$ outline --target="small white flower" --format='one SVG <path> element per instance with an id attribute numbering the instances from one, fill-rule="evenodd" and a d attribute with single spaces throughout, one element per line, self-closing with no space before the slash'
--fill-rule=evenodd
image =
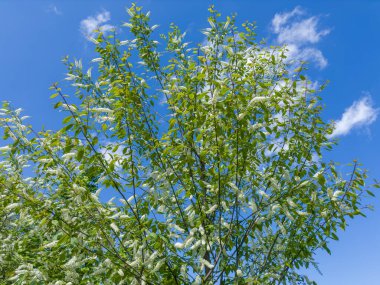
<path id="1" fill-rule="evenodd" d="M 290 206 L 295 208 L 299 206 L 295 203 L 293 201 L 289 196 L 287 199 L 287 202 Z"/>
<path id="2" fill-rule="evenodd" d="M 221 204 L 223 208 L 225 211 L 229 211 L 230 210 L 227 205 L 225 201 L 222 201 Z"/>
<path id="3" fill-rule="evenodd" d="M 9 205 L 5 207 L 5 210 L 11 210 L 18 207 L 19 205 L 19 203 L 11 203 L 13 204 L 9 204 Z"/>
<path id="4" fill-rule="evenodd" d="M 200 258 L 200 263 L 205 266 L 209 268 L 210 269 L 214 268 L 214 265 L 212 264 L 208 261 L 202 258 Z"/>
<path id="5" fill-rule="evenodd" d="M 297 211 L 297 214 L 301 216 L 308 216 L 309 214 L 309 213 L 301 211 Z"/>
<path id="6" fill-rule="evenodd" d="M 184 248 L 184 244 L 179 242 L 175 243 L 174 247 L 178 249 L 183 249 Z"/>
<path id="7" fill-rule="evenodd" d="M 76 156 L 76 153 L 74 153 L 68 152 L 70 153 L 66 153 L 62 155 L 62 159 L 67 160 Z"/>
<path id="8" fill-rule="evenodd" d="M 0 147 L 0 152 L 6 152 L 11 150 L 12 149 L 8 146 L 2 146 L 4 147 Z"/>
<path id="9" fill-rule="evenodd" d="M 339 190 L 337 191 L 336 191 L 333 193 L 332 200 L 335 201 L 337 200 L 339 196 L 343 195 L 344 193 L 345 192 Z"/>
<path id="10" fill-rule="evenodd" d="M 101 58 L 96 58 L 91 61 L 93 62 L 101 62 L 104 60 Z"/>
<path id="11" fill-rule="evenodd" d="M 115 223 L 111 223 L 110 226 L 115 232 L 119 232 L 119 229 Z"/>
<path id="12" fill-rule="evenodd" d="M 212 206 L 207 212 L 206 210 L 206 214 L 210 214 L 214 212 L 218 207 L 218 205 L 216 205 Z"/>
<path id="13" fill-rule="evenodd" d="M 237 120 L 240 120 L 244 118 L 246 114 L 244 111 L 243 113 L 241 113 L 237 116 Z"/>
<path id="14" fill-rule="evenodd" d="M 122 269 L 119 269 L 118 272 L 119 275 L 123 277 L 124 275 L 124 273 Z"/>
<path id="15" fill-rule="evenodd" d="M 98 107 L 100 108 L 92 108 L 91 111 L 97 113 L 111 113 L 114 111 L 108 108 L 102 108 Z"/>
<path id="16" fill-rule="evenodd" d="M 173 224 L 172 223 L 173 228 L 182 233 L 186 232 L 185 231 L 185 230 L 178 226 L 179 225 Z"/>
<path id="17" fill-rule="evenodd" d="M 265 97 L 261 96 L 262 97 L 255 97 L 250 101 L 248 105 L 250 106 L 254 103 L 257 102 L 261 102 L 265 101 L 269 99 L 269 97 Z"/>
<path id="18" fill-rule="evenodd" d="M 185 248 L 189 247 L 192 242 L 193 242 L 194 238 L 195 237 L 191 237 L 189 238 L 185 241 L 184 246 Z"/>
<path id="19" fill-rule="evenodd" d="M 55 241 L 53 241 L 45 245 L 44 244 L 44 248 L 51 248 L 55 246 L 58 242 L 56 239 Z"/>

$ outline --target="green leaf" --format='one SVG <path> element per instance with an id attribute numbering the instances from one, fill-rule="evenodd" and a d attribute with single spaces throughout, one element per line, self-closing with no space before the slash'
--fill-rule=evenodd
<path id="1" fill-rule="evenodd" d="M 71 121 L 72 117 L 71 115 L 63 119 L 63 124 L 66 124 Z"/>
<path id="2" fill-rule="evenodd" d="M 82 148 L 80 148 L 77 153 L 77 160 L 80 161 L 81 161 L 84 155 L 84 149 Z"/>

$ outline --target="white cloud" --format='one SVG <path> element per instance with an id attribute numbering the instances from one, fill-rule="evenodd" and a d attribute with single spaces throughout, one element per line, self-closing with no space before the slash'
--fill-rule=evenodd
<path id="1" fill-rule="evenodd" d="M 57 15 L 62 15 L 62 12 L 56 5 L 52 4 L 47 8 L 47 12 L 56 14 Z"/>
<path id="2" fill-rule="evenodd" d="M 276 13 L 272 21 L 272 26 L 274 30 L 275 33 L 279 33 L 283 27 L 289 20 L 291 18 L 297 15 L 303 15 L 304 13 L 304 11 L 298 6 L 292 10 L 294 11 L 277 14 Z"/>
<path id="3" fill-rule="evenodd" d="M 318 17 L 311 17 L 306 19 L 298 21 L 288 25 L 285 24 L 279 28 L 278 35 L 278 43 L 292 43 L 296 44 L 301 45 L 309 43 L 318 43 L 323 36 L 327 35 L 331 31 L 326 29 L 324 30 L 318 31 L 317 27 L 318 21 Z"/>
<path id="4" fill-rule="evenodd" d="M 105 33 L 105 32 L 109 31 L 115 27 L 106 23 L 111 19 L 110 11 L 104 11 L 100 13 L 99 13 L 95 16 L 90 16 L 87 18 L 81 21 L 80 25 L 80 29 L 83 35 L 87 38 L 93 38 L 95 35 L 95 30 L 100 30 Z"/>
<path id="5" fill-rule="evenodd" d="M 348 108 L 344 112 L 340 120 L 335 122 L 335 128 L 333 132 L 330 137 L 334 137 L 346 135 L 353 129 L 355 129 L 368 126 L 374 122 L 377 118 L 378 112 L 379 114 L 379 109 L 374 108 L 373 103 L 370 96 L 368 95 L 357 101 L 356 101 Z"/>
<path id="6" fill-rule="evenodd" d="M 328 62 L 327 60 L 319 49 L 313 48 L 306 48 L 301 51 L 300 56 L 303 60 L 313 62 L 321 69 L 325 68 L 327 66 Z"/>
<path id="7" fill-rule="evenodd" d="M 328 61 L 324 56 L 322 52 L 319 49 L 311 47 L 301 48 L 296 45 L 292 44 L 287 45 L 287 47 L 288 52 L 287 53 L 287 61 L 301 60 L 313 63 L 318 67 L 322 69 L 326 67 L 328 63 Z"/>
<path id="8" fill-rule="evenodd" d="M 330 30 L 325 28 L 321 30 L 318 28 L 319 18 L 315 16 L 306 18 L 304 16 L 306 12 L 299 7 L 294 8 L 291 12 L 277 13 L 272 20 L 272 29 L 275 34 L 277 34 L 277 42 L 280 44 L 286 44 L 288 48 L 288 53 L 287 55 L 289 60 L 300 60 L 312 62 L 322 69 L 327 66 L 328 62 L 321 51 L 313 46 L 315 44 L 319 42 L 325 35 L 329 34 Z"/>

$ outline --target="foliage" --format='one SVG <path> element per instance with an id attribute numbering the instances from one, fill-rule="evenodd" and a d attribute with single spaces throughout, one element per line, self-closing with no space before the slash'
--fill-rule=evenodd
<path id="1" fill-rule="evenodd" d="M 202 32 L 208 38 L 205 44 L 192 47 L 185 40 L 185 35 L 173 24 L 168 34 L 161 36 L 166 48 L 160 51 L 147 14 L 134 5 L 128 11 L 131 20 L 123 25 L 130 29 L 131 40 L 120 41 L 115 34 L 107 36 L 100 32 L 94 41 L 99 57 L 92 60 L 92 67 L 84 72 L 81 61 L 64 59 L 68 69 L 67 78 L 75 89 L 75 97 L 68 97 L 57 84 L 53 84 L 55 108 L 67 114 L 59 131 L 35 131 L 25 123 L 20 109 L 13 109 L 6 101 L 3 105 L 0 122 L 7 145 L 0 148 L 2 159 L 0 166 L 0 274 L 4 284 L 313 284 L 297 270 L 315 264 L 313 256 L 317 249 L 329 250 L 326 242 L 337 237 L 337 229 L 346 227 L 346 218 L 362 214 L 362 197 L 366 175 L 355 162 L 351 176 L 347 178 L 335 170 L 335 164 L 322 162 L 322 151 L 331 149 L 333 143 L 328 137 L 333 127 L 322 120 L 320 99 L 305 76 L 303 63 L 297 67 L 287 59 L 285 47 L 268 47 L 256 41 L 253 23 L 245 23 L 239 29 L 233 16 L 222 21 L 219 14 L 210 7 L 209 27 Z"/>

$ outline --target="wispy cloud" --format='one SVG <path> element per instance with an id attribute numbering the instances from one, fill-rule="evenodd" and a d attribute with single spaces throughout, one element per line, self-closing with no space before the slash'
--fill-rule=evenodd
<path id="1" fill-rule="evenodd" d="M 304 11 L 298 6 L 291 11 L 292 12 L 277 13 L 272 20 L 272 26 L 275 33 L 280 33 L 283 28 L 291 18 L 298 15 L 303 15 L 304 13 Z"/>
<path id="2" fill-rule="evenodd" d="M 371 97 L 368 95 L 359 100 L 354 102 L 350 107 L 345 110 L 342 116 L 339 120 L 335 122 L 335 128 L 333 132 L 330 137 L 335 137 L 340 136 L 347 135 L 351 130 L 360 128 L 367 127 L 374 122 L 377 118 L 380 109 L 375 108 L 372 101 Z"/>
<path id="3" fill-rule="evenodd" d="M 80 29 L 82 33 L 87 39 L 92 38 L 95 36 L 95 30 L 100 30 L 105 33 L 106 32 L 111 30 L 115 27 L 109 24 L 105 24 L 111 19 L 111 15 L 109 11 L 104 11 L 94 16 L 90 16 L 87 18 L 81 21 L 80 25 Z"/>
<path id="4" fill-rule="evenodd" d="M 328 62 L 327 60 L 319 49 L 312 47 L 308 47 L 302 48 L 294 44 L 288 44 L 287 47 L 288 50 L 287 55 L 288 59 L 291 60 L 298 59 L 306 61 L 314 64 L 321 69 L 325 68 L 327 66 Z"/>
<path id="5" fill-rule="evenodd" d="M 310 43 L 318 43 L 323 36 L 327 35 L 331 31 L 326 29 L 324 30 L 318 31 L 317 27 L 318 21 L 318 17 L 312 17 L 302 20 L 289 24 L 286 23 L 278 28 L 278 41 L 281 43 L 292 43 L 300 45 Z"/>
<path id="6" fill-rule="evenodd" d="M 47 8 L 47 12 L 49 13 L 53 13 L 57 15 L 62 15 L 62 12 L 56 5 L 52 4 Z"/>
<path id="7" fill-rule="evenodd" d="M 271 25 L 273 31 L 277 36 L 277 42 L 280 44 L 286 44 L 288 48 L 288 59 L 293 60 L 303 60 L 311 62 L 315 64 L 321 69 L 327 66 L 328 62 L 321 51 L 314 46 L 316 44 L 325 36 L 330 33 L 330 29 L 319 29 L 318 25 L 319 23 L 319 17 L 315 16 L 307 17 L 306 12 L 301 7 L 297 7 L 290 12 L 278 13 L 273 17 Z"/>

